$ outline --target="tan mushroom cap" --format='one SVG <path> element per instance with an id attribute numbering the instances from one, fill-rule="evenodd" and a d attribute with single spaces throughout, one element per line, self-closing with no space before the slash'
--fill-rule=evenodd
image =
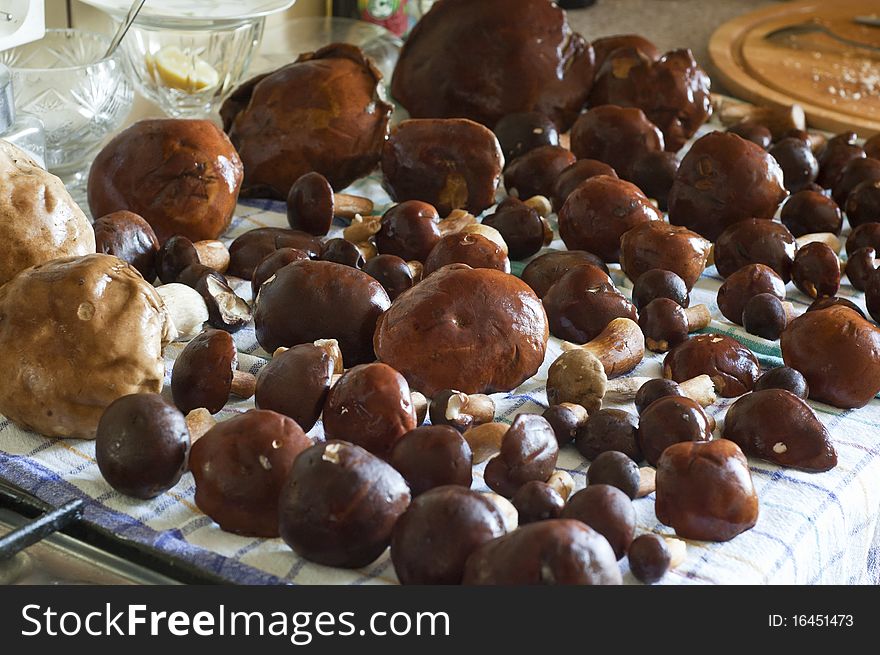
<path id="1" fill-rule="evenodd" d="M 0 241 L 3 245 L 3 255 L 0 259 L 0 287 L 22 270 L 56 258 L 91 254 L 95 252 L 94 232 L 86 216 L 70 196 L 60 179 L 39 167 L 27 154 L 8 142 L 0 140 Z"/>
<path id="2" fill-rule="evenodd" d="M 163 347 L 168 341 L 169 318 L 161 298 L 133 267 L 113 256 L 94 253 L 88 256 L 60 259 L 28 269 L 0 289 L 0 368 L 5 378 L 0 390 L 0 412 L 17 424 L 48 436 L 94 438 L 100 416 L 111 402 L 127 394 L 161 392 L 164 376 Z"/>

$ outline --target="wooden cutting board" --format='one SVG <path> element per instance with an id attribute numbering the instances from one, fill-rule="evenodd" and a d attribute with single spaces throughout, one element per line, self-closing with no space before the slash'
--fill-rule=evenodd
<path id="1" fill-rule="evenodd" d="M 864 137 L 880 132 L 880 53 L 847 45 L 825 34 L 815 33 L 766 37 L 773 31 L 815 19 L 841 37 L 880 47 L 880 27 L 863 26 L 852 22 L 852 16 L 880 15 L 880 2 L 876 0 L 813 0 L 804 2 L 787 2 L 741 16 L 723 25 L 712 35 L 709 46 L 710 55 L 726 87 L 735 94 L 757 104 L 801 104 L 812 127 L 836 132 L 852 130 Z"/>

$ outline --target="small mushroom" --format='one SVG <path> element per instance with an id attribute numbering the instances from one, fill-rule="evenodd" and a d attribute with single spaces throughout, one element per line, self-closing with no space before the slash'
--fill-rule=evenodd
<path id="1" fill-rule="evenodd" d="M 736 444 L 726 439 L 711 441 L 690 441 L 674 444 L 664 451 L 657 468 L 655 512 L 658 520 L 674 529 L 681 538 L 720 542 L 727 541 L 754 526 L 758 518 L 758 499 L 745 456 Z"/>
<path id="2" fill-rule="evenodd" d="M 579 520 L 605 537 L 612 548 L 617 559 L 622 559 L 634 537 L 636 516 L 630 497 L 619 489 L 608 484 L 592 484 L 574 494 L 565 505 L 560 518 Z"/>
<path id="3" fill-rule="evenodd" d="M 752 142 L 764 149 L 768 151 L 773 141 L 772 133 L 767 127 L 751 119 L 744 119 L 728 126 L 726 131 L 736 134 L 744 139 Z"/>
<path id="4" fill-rule="evenodd" d="M 717 398 L 714 384 L 708 375 L 701 375 L 681 383 L 665 378 L 651 378 L 638 387 L 634 400 L 637 411 L 640 414 L 658 399 L 669 396 L 687 397 L 696 402 L 704 408 L 716 402 Z"/>
<path id="5" fill-rule="evenodd" d="M 671 349 L 664 359 L 663 370 L 664 377 L 680 383 L 700 375 L 708 375 L 712 381 L 718 394 L 723 397 L 733 397 L 741 395 L 752 389 L 760 371 L 758 360 L 750 350 L 731 337 L 719 334 L 699 334 Z"/>
<path id="6" fill-rule="evenodd" d="M 311 259 L 316 259 L 321 255 L 322 245 L 319 239 L 304 232 L 280 228 L 267 228 L 253 229 L 236 238 L 229 247 L 230 261 L 226 274 L 245 279 L 252 280 L 257 266 L 269 255 L 281 248 L 293 248 L 306 252 Z"/>
<path id="7" fill-rule="evenodd" d="M 363 269 L 367 261 L 363 251 L 354 243 L 342 238 L 334 238 L 325 242 L 320 258 L 321 261 L 326 261 L 333 262 L 354 268 L 359 270 Z"/>
<path id="8" fill-rule="evenodd" d="M 288 349 L 280 349 L 256 376 L 254 399 L 257 408 L 272 410 L 292 418 L 306 431 L 311 430 L 323 410 L 334 376 L 343 372 L 342 356 L 335 339 L 307 344 L 300 344 Z"/>
<path id="9" fill-rule="evenodd" d="M 736 443 L 746 455 L 760 458 L 779 465 L 815 472 L 827 471 L 837 465 L 837 455 L 826 429 L 806 402 L 790 392 L 780 389 L 766 389 L 748 394 L 737 400 L 727 411 L 722 436 Z"/>
<path id="10" fill-rule="evenodd" d="M 369 259 L 363 267 L 363 271 L 375 279 L 383 286 L 392 302 L 401 294 L 414 286 L 421 278 L 423 274 L 423 268 L 419 261 L 407 262 L 395 255 L 383 254 Z"/>
<path id="11" fill-rule="evenodd" d="M 216 240 L 200 241 L 194 243 L 186 237 L 177 235 L 170 238 L 162 245 L 157 254 L 156 264 L 160 280 L 165 284 L 179 282 L 182 271 L 194 264 L 199 264 L 223 274 L 228 268 L 230 260 L 229 252 L 223 243 Z"/>
<path id="12" fill-rule="evenodd" d="M 127 262 L 140 272 L 146 281 L 153 282 L 157 276 L 156 257 L 159 250 L 159 242 L 151 226 L 140 216 L 131 212 L 123 210 L 99 217 L 94 222 L 93 227 L 95 234 L 96 252 L 114 255 Z"/>
<path id="13" fill-rule="evenodd" d="M 793 194 L 784 204 L 780 214 L 780 218 L 784 226 L 788 228 L 794 237 L 800 237 L 807 234 L 818 233 L 831 233 L 839 235 L 841 231 L 843 220 L 843 215 L 839 206 L 833 199 L 818 191 L 806 189 Z M 853 224 L 851 215 L 849 221 Z"/>
<path id="14" fill-rule="evenodd" d="M 573 441 L 579 428 L 588 420 L 588 412 L 583 406 L 573 403 L 564 402 L 557 404 L 552 404 L 542 413 L 542 417 L 551 425 L 560 447 Z"/>
<path id="15" fill-rule="evenodd" d="M 202 296 L 208 311 L 208 322 L 212 327 L 233 333 L 241 329 L 251 321 L 252 315 L 249 305 L 233 291 L 225 277 L 217 271 L 201 264 L 192 264 L 181 272 L 178 278 L 179 282 L 196 290 Z"/>
<path id="16" fill-rule="evenodd" d="M 847 256 L 862 248 L 867 247 L 872 247 L 876 250 L 880 249 L 880 222 L 876 223 L 866 223 L 854 228 L 847 238 L 845 247 Z"/>
<path id="17" fill-rule="evenodd" d="M 644 272 L 654 269 L 660 269 L 674 272 L 683 279 L 688 289 L 692 288 L 705 269 L 711 244 L 698 234 L 680 226 L 674 226 L 662 221 L 651 221 L 636 226 L 622 235 L 620 242 L 620 260 L 621 268 L 632 281 L 637 281 Z"/>
<path id="18" fill-rule="evenodd" d="M 335 194 L 326 177 L 316 172 L 309 172 L 299 177 L 290 188 L 287 198 L 287 216 L 290 227 L 317 236 L 322 236 L 328 233 L 333 219 L 335 216 L 351 219 L 358 215 L 368 215 L 373 211 L 373 203 L 369 199 L 347 194 Z"/>
<path id="19" fill-rule="evenodd" d="M 191 341 L 187 345 L 175 361 L 172 372 L 171 389 L 175 405 L 185 414 L 197 408 L 205 408 L 212 414 L 216 414 L 225 406 L 231 394 L 243 398 L 249 398 L 254 395 L 256 380 L 253 374 L 238 370 L 237 351 L 231 336 L 222 330 L 208 328 Z"/>
<path id="20" fill-rule="evenodd" d="M 540 255 L 532 260 L 524 269 L 521 276 L 523 281 L 530 286 L 539 297 L 543 298 L 554 283 L 574 267 L 585 263 L 595 266 L 608 276 L 608 269 L 606 265 L 601 259 L 589 252 L 577 250 L 569 250 L 557 251 L 553 250 Z"/>
<path id="21" fill-rule="evenodd" d="M 252 278 L 252 297 L 256 299 L 262 284 L 272 277 L 282 268 L 288 264 L 298 261 L 302 261 L 310 258 L 307 252 L 298 249 L 285 247 L 274 251 L 265 257 L 257 266 L 254 270 Z"/>
<path id="22" fill-rule="evenodd" d="M 864 141 L 866 142 L 862 145 L 867 157 L 876 159 L 880 159 L 880 138 L 877 134 Z"/>
<path id="23" fill-rule="evenodd" d="M 510 273 L 510 261 L 504 251 L 499 245 L 482 235 L 469 233 L 457 233 L 442 237 L 435 246 L 425 261 L 424 272 L 426 276 L 449 264 L 457 263 L 466 264 L 473 268 L 483 268 L 499 270 L 506 273 Z"/>
<path id="24" fill-rule="evenodd" d="M 631 499 L 637 498 L 641 480 L 640 470 L 637 463 L 624 452 L 609 450 L 601 453 L 592 461 L 587 471 L 588 485 L 606 484 L 614 487 L 622 491 Z"/>
<path id="25" fill-rule="evenodd" d="M 809 387 L 803 375 L 798 371 L 787 366 L 780 366 L 769 370 L 759 377 L 755 384 L 754 391 L 759 391 L 767 389 L 779 389 L 787 391 L 802 399 L 807 399 L 809 396 Z"/>
<path id="26" fill-rule="evenodd" d="M 736 324 L 742 325 L 742 315 L 746 303 L 754 296 L 763 293 L 771 293 L 781 300 L 785 299 L 785 284 L 777 273 L 768 266 L 761 264 L 748 264 L 728 277 L 718 290 L 717 299 L 718 308 L 727 319 Z"/>
<path id="27" fill-rule="evenodd" d="M 598 70 L 603 64 L 608 55 L 620 48 L 633 48 L 638 50 L 650 59 L 655 61 L 660 58 L 661 54 L 656 45 L 641 35 L 633 34 L 623 34 L 603 37 L 596 39 L 592 42 L 592 46 L 595 52 L 596 60 L 596 69 Z"/>
<path id="28" fill-rule="evenodd" d="M 633 161 L 628 175 L 629 179 L 649 197 L 657 202 L 658 208 L 664 211 L 668 211 L 668 197 L 679 167 L 679 161 L 676 153 L 665 151 L 652 151 L 643 153 Z"/>
<path id="29" fill-rule="evenodd" d="M 413 260 L 424 262 L 441 237 L 440 229 L 437 224 L 439 217 L 436 209 L 428 203 L 414 200 L 402 202 L 389 208 L 382 217 L 380 230 L 374 236 L 379 253 L 395 255 L 405 260 Z"/>
<path id="30" fill-rule="evenodd" d="M 391 560 L 401 584 L 461 584 L 467 559 L 478 547 L 506 533 L 504 521 L 495 504 L 483 494 L 455 486 L 445 486 L 433 489 L 415 498 L 394 526 L 391 542 Z"/>
<path id="31" fill-rule="evenodd" d="M 848 258 L 846 263 L 845 272 L 852 286 L 857 290 L 864 291 L 870 278 L 880 265 L 876 259 L 876 250 L 872 247 L 866 247 L 855 251 Z"/>
<path id="32" fill-rule="evenodd" d="M 551 519 L 529 524 L 484 544 L 472 553 L 466 562 L 463 584 L 468 585 L 583 585 L 622 584 L 621 574 L 613 550 L 605 537 L 578 520 Z"/>
<path id="33" fill-rule="evenodd" d="M 445 425 L 430 425 L 416 428 L 406 433 L 395 444 L 387 461 L 406 479 L 414 498 L 434 488 L 446 485 L 455 485 L 469 489 L 472 483 L 472 452 L 467 442 L 457 430 Z"/>
<path id="34" fill-rule="evenodd" d="M 559 146 L 559 133 L 555 123 L 544 114 L 538 111 L 527 111 L 508 114 L 502 117 L 495 125 L 493 131 L 500 144 L 505 161 L 510 162 L 532 150 L 542 146 Z"/>
<path id="35" fill-rule="evenodd" d="M 559 518 L 566 502 L 555 488 L 545 482 L 531 481 L 520 487 L 511 500 L 517 512 L 519 526 L 540 521 Z"/>
<path id="36" fill-rule="evenodd" d="M 643 308 L 639 316 L 639 325 L 645 335 L 646 347 L 653 352 L 666 352 L 670 348 L 687 339 L 690 333 L 707 327 L 711 321 L 711 315 L 706 305 L 697 305 L 685 309 L 673 300 L 665 298 L 659 298 L 652 301 Z"/>
<path id="37" fill-rule="evenodd" d="M 650 465 L 657 466 L 661 456 L 665 449 L 673 444 L 686 441 L 707 441 L 711 439 L 714 423 L 706 414 L 701 406 L 690 398 L 675 396 L 668 396 L 657 399 L 640 413 L 637 437 L 640 450 Z"/>
<path id="38" fill-rule="evenodd" d="M 769 154 L 775 158 L 783 171 L 784 185 L 787 190 L 792 193 L 798 192 L 816 180 L 819 172 L 819 163 L 813 153 L 809 144 L 796 137 L 785 137 L 774 144 L 768 149 Z"/>
<path id="39" fill-rule="evenodd" d="M 671 567 L 672 558 L 670 550 L 665 539 L 657 534 L 648 533 L 636 537 L 630 545 L 627 555 L 631 573 L 636 579 L 645 584 L 652 584 L 659 581 Z M 768 129 L 767 137 L 769 140 L 770 134 Z"/>
<path id="40" fill-rule="evenodd" d="M 494 421 L 495 405 L 490 396 L 483 394 L 467 394 L 454 390 L 441 390 L 432 398 L 429 411 L 429 415 L 433 425 L 449 425 L 461 433 L 475 426 Z"/>
<path id="41" fill-rule="evenodd" d="M 523 260 L 538 252 L 542 247 L 549 244 L 553 236 L 553 231 L 546 219 L 540 216 L 537 211 L 525 204 L 517 201 L 512 202 L 506 201 L 498 207 L 495 212 L 484 218 L 483 223 L 498 230 L 509 249 L 510 258 L 516 260 Z"/>
<path id="42" fill-rule="evenodd" d="M 665 140 L 659 128 L 647 118 L 641 109 L 631 106 L 624 107 L 611 104 L 592 106 L 578 118 L 571 130 L 571 149 L 578 159 L 593 159 L 605 162 L 626 179 L 631 179 L 631 165 L 645 153 L 663 151 L 665 147 Z"/>
<path id="43" fill-rule="evenodd" d="M 846 307 L 854 311 L 862 318 L 866 318 L 865 314 L 861 308 L 851 301 L 845 298 L 837 297 L 821 297 L 813 301 L 807 309 L 806 312 L 818 311 L 828 307 L 837 305 Z M 866 300 L 868 300 L 868 296 L 866 293 Z"/>
<path id="44" fill-rule="evenodd" d="M 880 181 L 865 181 L 856 186 L 848 195 L 845 205 L 846 214 L 851 226 L 856 227 L 867 223 L 880 221 Z"/>
<path id="45" fill-rule="evenodd" d="M 833 186 L 832 197 L 839 206 L 845 205 L 851 192 L 860 184 L 866 182 L 880 182 L 880 160 L 869 158 L 856 158 L 847 162 L 843 167 Z"/>
<path id="46" fill-rule="evenodd" d="M 330 389 L 323 411 L 324 430 L 328 439 L 344 439 L 386 459 L 399 439 L 416 427 L 416 417 L 408 384 L 402 375 L 386 364 L 376 362 L 353 367 L 344 373 L 337 383 Z"/>
<path id="47" fill-rule="evenodd" d="M 538 415 L 519 414 L 503 437 L 498 455 L 488 461 L 484 475 L 485 482 L 493 491 L 507 498 L 512 497 L 522 485 L 531 480 L 546 482 L 555 469 L 558 455 L 558 444 L 554 433 L 548 422 Z"/>
<path id="48" fill-rule="evenodd" d="M 533 196 L 550 196 L 553 190 L 553 186 L 560 173 L 574 163 L 578 159 L 570 150 L 557 145 L 545 145 L 533 149 L 511 161 L 504 171 L 504 181 L 505 187 L 509 194 L 524 200 Z"/>
<path id="49" fill-rule="evenodd" d="M 635 281 L 632 290 L 632 302 L 639 311 L 655 299 L 662 298 L 671 299 L 685 309 L 689 306 L 689 290 L 684 280 L 674 272 L 660 269 L 650 269 L 639 275 Z"/>
<path id="50" fill-rule="evenodd" d="M 837 135 L 829 140 L 826 145 L 817 155 L 820 166 L 819 174 L 816 180 L 817 184 L 826 189 L 832 189 L 845 166 L 852 160 L 866 157 L 864 149 L 855 143 L 857 136 L 852 132 L 846 132 Z"/>
<path id="51" fill-rule="evenodd" d="M 840 288 L 840 280 L 841 276 L 840 263 L 836 253 L 824 243 L 814 242 L 799 249 L 792 265 L 792 279 L 798 289 L 812 298 L 823 296 L 835 296 Z"/>
<path id="52" fill-rule="evenodd" d="M 787 325 L 792 313 L 791 303 L 783 302 L 775 295 L 768 293 L 762 293 L 754 296 L 747 301 L 743 310 L 742 319 L 743 326 L 749 334 L 755 335 L 773 341 L 777 340 Z"/>
<path id="53" fill-rule="evenodd" d="M 341 441 L 330 441 L 313 446 L 299 455 L 294 463 L 278 501 L 280 535 L 295 552 L 306 559 L 323 565 L 350 568 L 361 568 L 371 563 L 383 553 L 390 543 L 394 526 L 410 504 L 410 492 L 403 477 L 391 466 L 358 446 Z"/>
<path id="54" fill-rule="evenodd" d="M 638 445 L 637 436 L 638 418 L 630 413 L 619 409 L 606 408 L 593 412 L 582 426 L 578 428 L 575 440 L 576 449 L 587 459 L 593 461 L 603 453 L 609 451 L 622 452 L 634 461 L 641 461 L 643 457 Z"/>
<path id="55" fill-rule="evenodd" d="M 797 248 L 795 237 L 785 226 L 768 219 L 746 219 L 735 223 L 723 231 L 716 241 L 713 250 L 713 259 L 719 274 L 726 278 L 732 275 L 749 264 L 760 264 L 770 267 L 785 282 L 790 281 L 790 272 Z"/>
<path id="56" fill-rule="evenodd" d="M 553 184 L 551 192 L 552 207 L 557 213 L 562 207 L 569 196 L 580 184 L 590 178 L 601 175 L 617 178 L 617 174 L 613 168 L 604 162 L 592 159 L 580 159 L 559 173 Z"/>

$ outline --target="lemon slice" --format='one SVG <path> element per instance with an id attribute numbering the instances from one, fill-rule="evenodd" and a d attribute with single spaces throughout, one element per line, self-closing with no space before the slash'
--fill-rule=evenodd
<path id="1" fill-rule="evenodd" d="M 191 93 L 205 90 L 217 86 L 220 80 L 219 73 L 206 61 L 175 46 L 167 46 L 156 53 L 148 63 L 149 67 L 155 70 L 159 77 L 166 86 L 182 90 Z"/>

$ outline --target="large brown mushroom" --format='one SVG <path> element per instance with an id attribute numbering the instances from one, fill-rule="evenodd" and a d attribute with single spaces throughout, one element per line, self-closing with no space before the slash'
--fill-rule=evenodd
<path id="1" fill-rule="evenodd" d="M 300 55 L 296 61 L 269 74 L 244 83 L 223 106 L 224 126 L 238 150 L 245 165 L 244 195 L 284 199 L 296 179 L 312 170 L 324 175 L 334 189 L 342 189 L 371 171 L 378 161 L 387 132 L 392 107 L 382 99 L 379 89 L 381 74 L 359 48 L 348 44 L 334 43 L 313 52 Z"/>
<path id="2" fill-rule="evenodd" d="M 521 275 L 522 280 L 528 284 L 539 297 L 543 298 L 549 288 L 572 268 L 584 264 L 594 265 L 608 275 L 608 269 L 605 263 L 598 257 L 590 252 L 579 250 L 551 250 L 540 255 L 531 261 L 524 269 Z"/>
<path id="3" fill-rule="evenodd" d="M 415 27 L 403 48 L 391 82 L 391 93 L 413 117 L 466 117 L 492 127 L 508 113 L 538 110 L 551 119 L 562 132 L 569 128 L 585 103 L 593 77 L 593 50 L 580 35 L 572 32 L 563 9 L 543 0 L 444 0 L 435 4 Z"/>
<path id="4" fill-rule="evenodd" d="M 678 274 L 690 290 L 702 274 L 706 266 L 711 244 L 698 234 L 680 226 L 671 225 L 663 221 L 650 221 L 635 226 L 623 234 L 620 240 L 620 263 L 622 269 L 632 281 L 636 281 L 645 272 L 652 269 L 661 269 Z"/>
<path id="5" fill-rule="evenodd" d="M 677 345 L 665 356 L 663 371 L 664 377 L 681 383 L 701 375 L 708 375 L 712 380 L 719 395 L 723 397 L 735 397 L 751 391 L 760 373 L 760 368 L 757 358 L 750 350 L 731 337 L 719 334 L 699 334 Z"/>
<path id="6" fill-rule="evenodd" d="M 512 390 L 535 373 L 543 361 L 548 337 L 547 317 L 541 302 L 527 285 L 513 276 L 491 269 L 472 269 L 464 265 L 450 265 L 436 272 L 414 287 L 400 295 L 388 311 L 379 319 L 374 338 L 375 352 L 379 359 L 402 373 L 413 387 L 430 397 L 444 389 L 456 389 L 466 393 L 479 393 Z"/>
<path id="7" fill-rule="evenodd" d="M 594 107 L 580 116 L 572 128 L 571 137 L 571 150 L 578 159 L 592 159 L 605 162 L 626 179 L 630 179 L 634 162 L 646 153 L 664 150 L 665 145 L 663 135 L 656 125 L 649 121 L 642 110 L 634 107 L 621 107 L 614 105 L 602 105 Z"/>
<path id="8" fill-rule="evenodd" d="M 116 256 L 130 264 L 142 274 L 146 281 L 153 282 L 157 275 L 157 254 L 159 250 L 159 242 L 151 226 L 141 217 L 136 214 L 123 210 L 97 218 L 93 224 L 97 252 Z"/>
<path id="9" fill-rule="evenodd" d="M 35 265 L 58 258 L 95 254 L 95 236 L 87 218 L 70 196 L 60 179 L 46 172 L 25 153 L 10 143 L 0 139 L 0 240 L 3 244 L 4 254 L 0 261 L 0 287 L 21 271 Z"/>
<path id="10" fill-rule="evenodd" d="M 119 397 L 135 393 L 156 393 L 161 392 L 165 369 L 161 350 L 172 337 L 169 315 L 158 293 L 134 268 L 114 256 L 95 254 L 82 257 L 59 259 L 27 269 L 0 288 L 0 368 L 4 373 L 4 381 L 0 388 L 0 413 L 19 425 L 47 436 L 93 438 L 103 409 Z"/>
<path id="11" fill-rule="evenodd" d="M 730 276 L 749 264 L 762 264 L 772 268 L 785 283 L 790 280 L 791 267 L 797 246 L 794 236 L 784 225 L 767 219 L 749 218 L 733 224 L 723 231 L 716 241 L 713 252 L 715 264 L 719 274 L 725 278 Z M 790 198 L 783 209 L 783 216 L 788 207 L 800 195 L 814 192 L 804 191 Z"/>

